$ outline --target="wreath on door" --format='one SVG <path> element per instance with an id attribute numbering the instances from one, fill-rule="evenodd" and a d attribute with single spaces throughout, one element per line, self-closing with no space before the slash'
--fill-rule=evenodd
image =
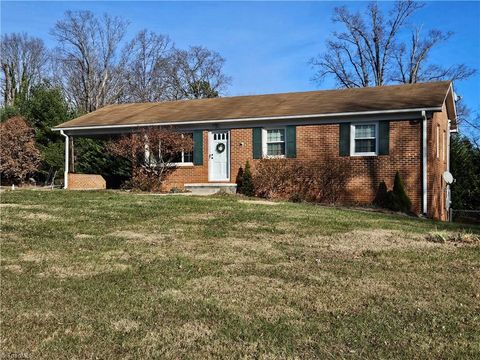
<path id="1" fill-rule="evenodd" d="M 225 149 L 225 144 L 223 143 L 218 143 L 216 147 L 216 151 L 219 153 L 222 153 Z"/>

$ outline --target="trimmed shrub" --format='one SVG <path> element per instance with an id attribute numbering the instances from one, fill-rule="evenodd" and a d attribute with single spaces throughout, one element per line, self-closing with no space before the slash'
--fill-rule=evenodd
<path id="1" fill-rule="evenodd" d="M 253 179 L 253 183 L 256 195 L 260 197 L 275 199 L 285 199 L 295 201 L 304 201 L 330 203 L 335 203 L 339 200 L 350 177 L 349 164 L 348 160 L 344 160 L 306 161 L 283 159 L 263 159 L 256 166 L 256 170 Z"/>
<path id="2" fill-rule="evenodd" d="M 296 191 L 292 190 L 293 166 L 287 159 L 264 159 L 259 161 L 255 168 L 255 173 L 253 177 L 253 182 L 256 196 L 273 199 L 278 198 L 288 199 L 289 195 Z"/>

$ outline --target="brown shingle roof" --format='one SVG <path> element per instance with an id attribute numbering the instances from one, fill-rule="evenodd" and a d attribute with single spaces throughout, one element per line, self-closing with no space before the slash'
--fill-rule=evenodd
<path id="1" fill-rule="evenodd" d="M 450 85 L 449 81 L 377 87 L 274 94 L 216 98 L 212 99 L 188 100 L 154 103 L 138 103 L 110 105 L 57 126 L 57 128 L 67 128 L 91 126 L 106 126 L 166 123 L 197 122 L 203 121 L 272 117 L 312 115 L 321 115 L 375 111 L 401 110 L 427 108 L 437 108 L 442 106 Z"/>

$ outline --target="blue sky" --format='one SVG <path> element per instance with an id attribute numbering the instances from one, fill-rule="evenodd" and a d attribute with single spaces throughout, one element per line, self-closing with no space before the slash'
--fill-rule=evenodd
<path id="1" fill-rule="evenodd" d="M 219 52 L 226 59 L 225 72 L 232 77 L 232 84 L 228 90 L 227 95 L 237 95 L 312 90 L 322 88 L 332 88 L 335 84 L 329 80 L 319 86 L 310 80 L 314 72 L 308 64 L 310 58 L 323 50 L 325 40 L 335 28 L 330 19 L 334 7 L 344 4 L 353 9 L 363 8 L 366 3 L 360 2 L 110 2 L 105 1 L 89 2 L 9 2 L 1 1 L 1 33 L 25 32 L 43 39 L 48 46 L 54 46 L 54 41 L 48 32 L 66 10 L 87 9 L 99 14 L 104 13 L 121 16 L 130 21 L 128 37 L 145 28 L 161 33 L 168 34 L 177 46 L 202 45 Z M 480 2 L 429 2 L 411 19 L 414 24 L 423 24 L 425 31 L 431 28 L 454 31 L 455 35 L 450 41 L 437 49 L 432 55 L 439 64 L 446 65 L 462 62 L 472 67 L 480 68 Z M 480 112 L 480 74 L 476 73 L 475 77 L 456 84 L 456 89 L 474 111 Z M 391 3 L 380 3 L 385 8 Z"/>

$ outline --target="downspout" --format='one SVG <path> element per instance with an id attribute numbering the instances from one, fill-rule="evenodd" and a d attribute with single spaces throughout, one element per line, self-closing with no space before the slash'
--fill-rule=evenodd
<path id="1" fill-rule="evenodd" d="M 450 144 L 451 128 L 451 120 L 448 120 L 447 135 L 447 158 L 446 156 L 447 164 L 447 171 L 450 172 Z"/>
<path id="2" fill-rule="evenodd" d="M 427 185 L 428 187 L 427 180 L 427 155 L 428 157 L 427 148 L 427 120 L 426 111 L 422 110 L 421 115 L 422 113 L 422 170 L 422 212 L 426 217 L 428 209 L 428 195 L 427 197 L 428 192 Z"/>
<path id="3" fill-rule="evenodd" d="M 446 203 L 447 217 L 447 221 L 452 221 L 452 217 L 451 206 L 452 202 L 451 195 L 451 184 L 446 184 Z M 451 132 L 451 121 L 452 120 L 448 119 L 447 132 L 447 152 L 446 156 L 447 166 L 447 171 L 450 172 L 450 154 L 451 138 L 450 140 Z"/>
<path id="4" fill-rule="evenodd" d="M 65 156 L 64 175 L 64 189 L 68 189 L 68 183 L 69 163 L 69 136 L 62 130 L 60 130 L 60 134 L 65 137 Z"/>

